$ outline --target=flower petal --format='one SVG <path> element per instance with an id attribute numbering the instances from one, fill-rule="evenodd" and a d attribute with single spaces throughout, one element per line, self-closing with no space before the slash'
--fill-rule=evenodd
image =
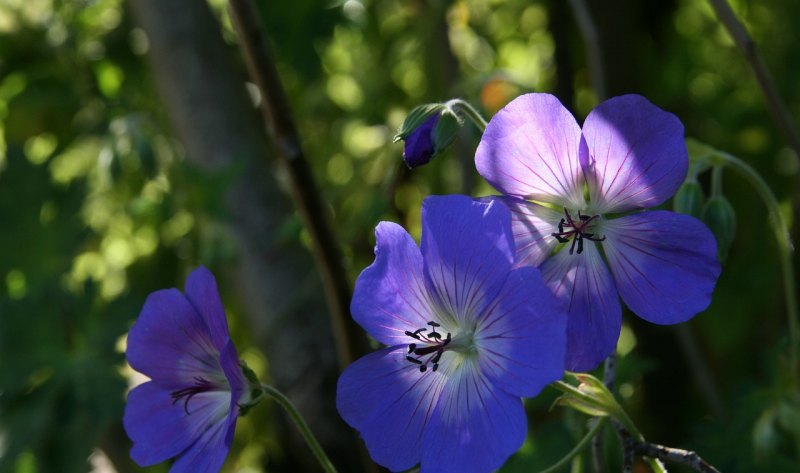
<path id="1" fill-rule="evenodd" d="M 184 399 L 174 402 L 169 389 L 155 382 L 150 381 L 134 388 L 129 394 L 123 418 L 124 427 L 133 444 L 130 456 L 141 466 L 147 466 L 162 462 L 181 453 L 196 441 L 209 426 L 213 426 L 218 423 L 225 423 L 224 418 L 229 408 L 230 394 L 223 391 L 200 393 L 194 396 L 186 404 Z"/>
<path id="2" fill-rule="evenodd" d="M 445 380 L 443 372 L 428 370 L 422 374 L 417 367 L 406 360 L 406 346 L 388 348 L 366 355 L 347 367 L 339 379 L 337 389 L 337 408 L 343 419 L 361 433 L 373 460 L 393 471 L 404 471 L 420 462 L 423 430 L 431 415 Z"/>
<path id="3" fill-rule="evenodd" d="M 546 261 L 541 268 L 543 277 L 549 287 L 562 302 L 567 311 L 567 337 L 566 370 L 583 372 L 593 369 L 614 351 L 620 334 L 622 311 L 614 282 L 599 253 L 596 243 L 587 241 L 581 254 L 569 254 L 566 247 Z"/>
<path id="4" fill-rule="evenodd" d="M 236 417 L 234 415 L 232 424 L 230 420 L 217 422 L 204 431 L 194 443 L 177 458 L 168 473 L 215 473 L 219 472 L 229 452 L 230 444 L 226 439 L 234 430 Z"/>
<path id="5" fill-rule="evenodd" d="M 688 169 L 688 154 L 684 139 L 684 127 L 676 116 L 660 109 L 639 95 L 625 95 L 612 98 L 602 103 L 589 114 L 583 126 L 580 155 L 589 189 L 590 199 L 597 213 L 620 212 L 659 205 L 672 196 L 684 180 Z"/>
<path id="6" fill-rule="evenodd" d="M 717 257 L 716 242 L 712 233 L 701 221 L 689 216 L 667 211 L 648 211 L 607 221 L 603 227 L 607 239 L 604 243 L 605 252 L 616 283 L 623 300 L 634 313 L 648 321 L 659 324 L 672 324 L 685 321 L 706 308 L 710 303 L 713 290 L 721 270 Z"/>
<path id="7" fill-rule="evenodd" d="M 530 266 L 512 271 L 502 291 L 486 316 L 480 320 L 475 337 L 480 356 L 479 360 L 481 372 L 496 386 L 513 395 L 525 397 L 536 396 L 545 385 L 562 378 L 564 371 L 567 317 L 554 295 L 545 285 L 539 270 Z"/>
<path id="8" fill-rule="evenodd" d="M 527 429 L 526 418 L 521 399 L 496 388 L 486 377 L 482 376 L 475 360 L 465 359 L 461 366 L 454 372 L 442 391 L 436 408 L 424 434 L 421 473 L 440 472 L 488 472 L 499 468 L 505 460 L 523 445 Z"/>
<path id="9" fill-rule="evenodd" d="M 205 321 L 210 331 L 211 337 L 217 350 L 221 350 L 229 340 L 229 332 L 225 313 L 214 276 L 207 268 L 200 266 L 191 273 L 185 282 L 185 293 L 186 297 Z"/>
<path id="10" fill-rule="evenodd" d="M 502 202 L 511 212 L 512 231 L 515 245 L 515 262 L 514 267 L 532 266 L 537 267 L 549 256 L 558 243 L 552 235 L 557 229 L 558 224 L 564 214 L 538 204 L 514 197 L 500 196 L 481 197 L 481 201 L 491 201 L 496 200 Z"/>
<path id="11" fill-rule="evenodd" d="M 455 329 L 455 319 L 466 320 L 477 317 L 503 286 L 513 263 L 514 251 L 509 210 L 498 202 L 480 202 L 465 196 L 450 195 L 427 197 L 422 205 L 422 233 L 421 250 L 424 262 L 424 272 L 429 293 L 439 309 L 436 317 L 445 329 Z"/>
<path id="12" fill-rule="evenodd" d="M 504 194 L 579 208 L 584 208 L 583 187 L 583 175 L 579 161 L 580 129 L 575 119 L 552 94 L 534 93 L 520 96 L 501 109 L 489 122 L 476 152 L 476 165 L 479 172 L 490 184 Z"/>
<path id="13" fill-rule="evenodd" d="M 230 398 L 229 424 L 230 426 L 225 438 L 226 445 L 230 446 L 233 437 L 235 421 L 239 411 L 238 404 L 244 395 L 247 382 L 242 371 L 236 351 L 233 344 L 230 340 L 220 353 L 220 363 L 226 378 L 229 384 L 231 393 Z"/>
<path id="14" fill-rule="evenodd" d="M 183 387 L 187 384 L 193 384 L 197 376 L 210 377 L 218 376 L 221 372 L 218 358 L 219 354 L 205 321 L 190 302 L 176 289 L 154 291 L 148 297 L 137 320 L 129 331 L 126 355 L 129 363 L 136 370 L 165 385 Z"/>
<path id="15" fill-rule="evenodd" d="M 392 345 L 408 343 L 408 337 L 404 335 L 404 331 L 413 331 L 422 327 L 431 320 L 430 309 L 431 304 L 425 286 L 423 275 L 423 264 L 420 250 L 409 234 L 399 225 L 388 222 L 380 222 L 376 228 L 375 261 L 360 274 L 356 282 L 351 307 L 353 318 L 371 335 L 383 344 Z"/>
<path id="16" fill-rule="evenodd" d="M 430 117 L 405 138 L 403 157 L 404 161 L 408 167 L 412 169 L 423 165 L 429 162 L 432 158 L 436 150 L 433 141 L 433 132 L 434 128 L 441 116 L 438 112 Z"/>

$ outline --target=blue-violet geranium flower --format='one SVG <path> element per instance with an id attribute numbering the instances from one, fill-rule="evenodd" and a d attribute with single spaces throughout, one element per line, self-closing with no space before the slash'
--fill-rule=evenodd
<path id="1" fill-rule="evenodd" d="M 521 396 L 535 396 L 545 385 L 563 376 L 566 322 L 553 294 L 546 288 L 536 267 L 512 269 L 514 254 L 510 212 L 500 203 L 477 202 L 465 196 L 435 196 L 425 199 L 422 209 L 422 239 L 420 248 L 401 226 L 383 221 L 376 227 L 376 261 L 362 272 L 356 283 L 351 308 L 354 319 L 381 343 L 389 346 L 358 360 L 346 369 L 338 381 L 337 407 L 344 420 L 360 432 L 374 461 L 394 471 L 405 470 L 421 462 L 421 472 L 490 472 L 498 467 L 524 443 L 527 424 Z"/>
<path id="2" fill-rule="evenodd" d="M 502 200 L 512 211 L 518 265 L 540 266 L 545 281 L 568 308 L 567 370 L 584 371 L 594 368 L 615 349 L 621 326 L 620 296 L 629 308 L 641 318 L 657 324 L 672 324 L 685 321 L 707 307 L 720 270 L 714 237 L 704 224 L 692 217 L 663 210 L 636 211 L 661 204 L 674 194 L 687 175 L 688 156 L 680 120 L 637 95 L 618 96 L 602 103 L 589 114 L 582 128 L 553 95 L 536 93 L 518 97 L 496 114 L 488 125 L 475 155 L 478 172 L 506 196 L 490 198 Z"/>
<path id="3" fill-rule="evenodd" d="M 229 451 L 239 410 L 238 405 L 246 401 L 247 383 L 240 366 L 235 348 L 230 340 L 225 314 L 214 277 L 205 267 L 199 267 L 191 273 L 186 282 L 185 295 L 176 289 L 158 290 L 148 297 L 138 318 L 128 335 L 126 356 L 131 367 L 152 378 L 129 393 L 123 421 L 126 432 L 133 442 L 131 457 L 141 466 L 149 466 L 177 456 L 170 473 L 209 473 L 219 471 Z"/>

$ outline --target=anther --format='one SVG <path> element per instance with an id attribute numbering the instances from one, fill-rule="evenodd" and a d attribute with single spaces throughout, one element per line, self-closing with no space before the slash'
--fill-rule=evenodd
<path id="1" fill-rule="evenodd" d="M 580 210 L 577 213 L 577 220 L 574 221 L 567 208 L 563 208 L 565 217 L 560 219 L 558 226 L 558 232 L 550 234 L 560 243 L 565 243 L 572 242 L 568 251 L 571 256 L 573 253 L 582 254 L 584 247 L 584 239 L 597 242 L 605 241 L 606 237 L 595 237 L 596 233 L 587 231 L 592 222 L 599 216 L 593 216 L 583 215 Z"/>
<path id="2" fill-rule="evenodd" d="M 448 332 L 443 340 L 443 334 L 436 331 L 436 327 L 441 327 L 441 324 L 434 321 L 430 321 L 426 324 L 431 327 L 427 334 L 425 328 L 421 328 L 412 332 L 410 331 L 405 331 L 406 335 L 415 339 L 423 343 L 423 345 L 416 343 L 410 343 L 408 346 L 408 354 L 405 358 L 410 362 L 419 366 L 420 372 L 426 372 L 429 364 L 433 366 L 432 370 L 436 372 L 440 360 L 445 350 L 445 347 L 452 341 L 452 335 Z"/>

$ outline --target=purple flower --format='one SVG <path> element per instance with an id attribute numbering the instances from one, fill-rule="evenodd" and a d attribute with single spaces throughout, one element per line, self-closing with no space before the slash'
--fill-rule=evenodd
<path id="1" fill-rule="evenodd" d="M 351 309 L 354 319 L 381 343 L 389 346 L 358 360 L 346 369 L 338 381 L 337 408 L 346 422 L 361 432 L 373 460 L 393 471 L 405 470 L 421 462 L 421 473 L 440 471 L 489 472 L 497 468 L 524 443 L 527 423 L 520 396 L 535 396 L 544 386 L 564 375 L 565 318 L 551 292 L 544 286 L 537 268 L 512 269 L 514 250 L 509 211 L 501 204 L 477 202 L 465 196 L 437 196 L 426 198 L 422 208 L 422 242 L 419 248 L 407 232 L 394 223 L 382 222 L 376 228 L 376 259 L 357 279 Z"/>
<path id="2" fill-rule="evenodd" d="M 404 140 L 404 147 L 403 158 L 407 166 L 412 169 L 423 165 L 429 162 L 435 153 L 436 149 L 433 137 L 433 131 L 441 115 L 437 112 L 426 120 L 409 134 Z"/>
<path id="3" fill-rule="evenodd" d="M 176 289 L 158 290 L 148 297 L 138 319 L 129 332 L 126 355 L 131 367 L 152 379 L 129 392 L 123 421 L 126 432 L 133 442 L 131 457 L 141 466 L 149 466 L 177 456 L 170 472 L 218 472 L 229 451 L 239 410 L 237 405 L 244 400 L 246 382 L 240 367 L 236 351 L 229 337 L 226 319 L 213 275 L 205 267 L 199 267 L 191 273 L 186 283 L 185 295 Z"/>
<path id="4" fill-rule="evenodd" d="M 671 197 L 684 180 L 689 166 L 681 121 L 637 95 L 619 96 L 603 102 L 588 115 L 582 129 L 555 97 L 547 94 L 528 94 L 515 99 L 492 118 L 477 150 L 476 163 L 479 172 L 506 197 L 497 197 L 511 209 L 516 243 L 516 265 L 540 266 L 545 282 L 565 304 L 568 312 L 567 370 L 580 371 L 592 369 L 615 349 L 621 326 L 621 307 L 617 293 L 631 310 L 639 316 L 656 324 L 672 324 L 685 321 L 707 307 L 720 270 L 714 236 L 698 219 L 664 210 L 623 213 L 659 205 Z"/>

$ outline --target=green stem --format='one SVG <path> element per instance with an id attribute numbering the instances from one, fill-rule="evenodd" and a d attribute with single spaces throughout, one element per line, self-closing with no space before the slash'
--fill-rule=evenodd
<path id="1" fill-rule="evenodd" d="M 602 428 L 607 421 L 607 418 L 601 417 L 584 437 L 580 441 L 574 448 L 556 463 L 546 469 L 541 471 L 540 473 L 552 473 L 558 470 L 567 464 L 582 451 Z"/>
<path id="2" fill-rule="evenodd" d="M 481 132 L 485 131 L 487 124 L 486 120 L 481 115 L 471 104 L 461 99 L 456 98 L 448 101 L 444 106 L 461 111 L 478 127 Z"/>
<path id="3" fill-rule="evenodd" d="M 335 468 L 327 456 L 305 421 L 289 399 L 280 392 L 271 386 L 262 384 L 261 387 L 262 391 L 276 401 L 289 415 L 306 441 L 318 461 L 326 473 L 337 473 Z"/>
<path id="4" fill-rule="evenodd" d="M 795 275 L 790 253 L 794 250 L 789 234 L 788 227 L 781 214 L 778 202 L 768 185 L 758 173 L 746 163 L 732 155 L 719 151 L 719 156 L 724 160 L 725 164 L 729 165 L 747 179 L 749 183 L 753 186 L 767 207 L 769 214 L 768 220 L 772 227 L 777 240 L 780 256 L 788 316 L 790 345 L 789 349 L 790 379 L 793 388 L 798 389 L 798 341 L 800 341 L 800 334 L 798 330 L 798 305 L 795 282 Z"/>
<path id="5" fill-rule="evenodd" d="M 722 174 L 723 166 L 715 166 L 712 168 L 711 189 L 711 197 L 717 197 L 722 195 Z"/>

